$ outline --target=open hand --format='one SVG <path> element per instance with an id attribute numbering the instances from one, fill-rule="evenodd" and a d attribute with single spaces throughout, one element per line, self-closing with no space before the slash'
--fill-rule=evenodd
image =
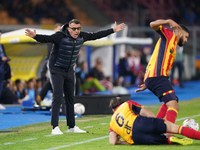
<path id="1" fill-rule="evenodd" d="M 170 28 L 176 29 L 180 31 L 182 30 L 181 26 L 177 24 L 177 23 L 170 19 L 169 24 Z"/>
<path id="2" fill-rule="evenodd" d="M 135 92 L 135 93 L 146 90 L 147 89 L 145 84 L 142 84 L 137 86 L 141 88 L 140 89 L 136 89 Z"/>
<path id="3" fill-rule="evenodd" d="M 117 26 L 116 20 L 113 28 L 114 32 L 118 32 L 119 31 L 124 30 L 124 29 L 126 26 L 126 24 L 122 23 L 118 25 Z"/>
<path id="4" fill-rule="evenodd" d="M 32 31 L 28 29 L 25 30 L 25 35 L 30 37 L 33 38 L 36 36 L 36 30 L 34 28 L 34 31 Z"/>

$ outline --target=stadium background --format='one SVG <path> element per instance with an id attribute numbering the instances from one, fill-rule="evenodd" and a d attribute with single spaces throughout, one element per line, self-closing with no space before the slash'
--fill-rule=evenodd
<path id="1" fill-rule="evenodd" d="M 150 4 L 147 0 L 129 0 L 125 1 L 119 0 L 83 0 L 85 1 L 75 0 L 30 0 L 25 1 L 19 0 L 2 0 L 0 3 L 0 29 L 4 33 L 15 30 L 25 28 L 48 29 L 53 29 L 55 22 L 66 23 L 73 18 L 76 18 L 80 20 L 82 24 L 82 30 L 91 32 L 110 27 L 114 21 L 127 23 L 128 28 L 126 33 L 121 33 L 125 35 L 117 34 L 116 36 L 122 36 L 138 38 L 144 38 L 148 37 L 153 39 L 152 46 L 156 42 L 158 35 L 149 28 L 149 22 L 160 18 L 165 19 L 171 18 L 177 22 L 186 25 L 190 31 L 190 36 L 187 43 L 184 47 L 184 80 L 195 80 L 199 79 L 200 57 L 200 51 L 198 39 L 200 35 L 200 23 L 199 19 L 200 13 L 199 9 L 200 3 L 196 0 L 189 1 L 190 3 L 183 0 L 166 0 L 168 1 L 160 0 L 151 0 Z M 23 68 L 24 63 L 28 57 L 32 58 L 37 57 L 35 62 L 39 62 L 32 68 L 35 70 L 33 74 L 39 77 L 41 69 L 39 64 L 42 64 L 45 56 L 47 52 L 45 44 L 35 45 L 34 46 L 29 44 L 21 46 L 18 44 L 13 45 L 5 44 L 7 55 L 10 57 L 20 57 L 22 62 L 17 65 L 21 66 L 21 70 L 30 70 L 30 66 L 33 66 L 33 62 Z M 118 63 L 118 58 L 123 56 L 123 52 L 130 46 L 130 44 L 121 44 L 118 49 L 120 49 L 115 64 L 111 65 L 109 61 L 112 54 L 111 52 L 108 58 L 104 60 L 104 71 L 106 75 L 113 76 L 113 72 L 110 71 L 113 66 Z M 92 53 L 89 64 L 91 68 L 94 64 L 94 61 L 99 52 L 95 52 L 97 48 L 92 47 Z M 85 46 L 81 48 L 85 51 L 81 60 L 87 60 L 87 52 Z M 138 44 L 131 45 L 134 49 L 140 49 L 144 45 Z M 12 70 L 15 70 L 15 66 L 12 65 L 17 63 L 18 58 L 11 63 Z M 102 47 L 102 49 L 109 49 L 109 47 Z M 175 72 L 175 77 L 177 76 L 177 72 Z"/>
<path id="2" fill-rule="evenodd" d="M 189 2 L 182 0 L 151 0 L 150 2 L 147 0 L 84 0 L 85 1 L 77 0 L 29 0 L 25 1 L 21 0 L 0 0 L 0 30 L 2 30 L 3 34 L 11 33 L 14 31 L 26 28 L 33 28 L 45 30 L 49 30 L 53 33 L 54 24 L 57 22 L 66 23 L 73 18 L 76 18 L 81 21 L 83 31 L 94 32 L 103 29 L 111 27 L 116 20 L 118 23 L 125 22 L 127 26 L 126 30 L 114 35 L 115 37 L 114 38 L 124 37 L 131 38 L 144 38 L 144 43 L 146 39 L 151 37 L 152 41 L 151 45 L 154 45 L 158 38 L 158 34 L 149 27 L 149 22 L 158 19 L 166 19 L 170 18 L 179 23 L 185 24 L 190 29 L 190 36 L 187 43 L 184 47 L 184 80 L 191 81 L 186 83 L 186 88 L 182 90 L 176 87 L 176 90 L 182 100 L 186 100 L 199 97 L 197 89 L 199 89 L 196 84 L 196 80 L 200 80 L 200 48 L 199 44 L 200 30 L 200 2 L 196 0 L 192 0 Z M 41 65 L 42 67 L 47 50 L 46 44 L 37 44 L 30 42 L 9 44 L 5 42 L 6 51 L 8 56 L 12 58 L 11 66 L 13 71 L 17 67 L 21 67 L 20 75 L 27 80 L 32 77 L 30 75 L 27 79 L 27 72 L 31 69 L 35 71 L 32 74 L 40 77 Z M 89 62 L 91 68 L 94 64 L 95 58 L 100 54 L 97 50 L 106 51 L 109 56 L 103 58 L 104 71 L 108 75 L 112 75 L 113 66 L 118 64 L 118 60 L 130 46 L 139 50 L 144 44 L 132 43 L 130 39 L 129 43 L 125 42 L 117 45 L 117 51 L 119 55 L 116 58 L 114 64 L 110 63 L 113 53 L 113 42 L 109 42 L 95 46 L 90 43 L 90 48 L 91 56 Z M 141 104 L 155 104 L 159 101 L 148 90 L 147 92 L 134 95 L 134 99 L 140 99 Z M 16 115 L 21 113 L 21 107 L 12 107 L 1 113 L 15 114 L 15 109 L 17 109 Z M 87 44 L 82 47 L 84 53 L 80 61 L 84 60 L 88 60 L 87 54 L 88 56 Z M 14 126 L 11 122 L 8 126 L 9 121 L 4 118 L 5 122 L 1 129 L 4 129 Z M 27 118 L 26 121 L 21 121 L 27 125 L 34 122 L 27 122 Z M 128 89 L 130 93 L 134 93 L 134 88 Z M 150 99 L 155 99 L 155 101 L 146 101 Z M 24 125 L 19 123 L 17 126 Z M 4 116 L 8 119 L 10 117 Z M 3 37 L 1 43 L 4 40 Z M 112 39 L 113 37 L 108 37 Z M 41 120 L 35 122 L 43 121 Z"/>

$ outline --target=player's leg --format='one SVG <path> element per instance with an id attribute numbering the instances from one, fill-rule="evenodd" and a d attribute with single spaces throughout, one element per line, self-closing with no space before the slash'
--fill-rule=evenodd
<path id="1" fill-rule="evenodd" d="M 64 85 L 64 93 L 65 97 L 64 95 L 66 106 L 66 114 L 67 126 L 70 128 L 66 131 L 69 133 L 86 133 L 86 131 L 80 129 L 79 127 L 75 126 L 75 122 L 74 109 L 74 104 L 75 88 L 76 81 L 75 78 L 75 74 L 74 70 L 71 70 L 71 71 L 67 73 L 67 77 L 65 78 Z"/>
<path id="2" fill-rule="evenodd" d="M 153 145 L 162 144 L 166 144 L 166 136 L 163 135 L 166 131 L 167 130 L 166 125 L 163 120 L 164 119 L 155 118 L 151 118 L 140 116 L 138 117 L 137 117 L 133 125 L 132 134 L 132 138 L 136 145 L 137 144 L 141 144 L 150 145 L 155 144 Z"/>
<path id="3" fill-rule="evenodd" d="M 76 84 L 74 72 L 75 71 L 71 70 L 66 77 L 64 81 L 64 87 L 63 85 L 64 91 L 64 95 L 66 106 L 66 114 L 67 126 L 69 126 L 69 128 L 73 128 L 75 126 L 74 109 L 74 104 L 75 88 L 75 82 Z"/>
<path id="4" fill-rule="evenodd" d="M 179 108 L 178 104 L 176 100 L 172 100 L 168 102 L 167 101 L 166 105 L 168 108 L 166 114 L 166 120 L 170 121 L 170 122 L 174 123 L 178 113 Z"/>
<path id="5" fill-rule="evenodd" d="M 168 120 L 172 122 L 175 122 L 176 117 L 179 109 L 178 106 L 178 102 L 176 100 L 176 96 L 173 87 L 172 87 L 170 82 L 168 78 L 168 77 L 161 76 L 159 77 L 151 78 L 147 78 L 145 82 L 146 87 L 150 90 L 158 97 L 160 101 L 165 103 L 165 105 L 162 105 L 157 116 L 159 118 L 164 118 L 165 112 L 166 114 L 166 120 Z M 166 104 L 166 108 L 165 106 Z"/>
<path id="6" fill-rule="evenodd" d="M 51 121 L 51 125 L 53 126 L 52 133 L 53 134 L 63 134 L 60 130 L 58 126 L 59 116 L 60 111 L 61 101 L 63 97 L 63 85 L 64 79 L 62 75 L 54 73 L 52 73 L 50 74 L 51 80 L 51 82 L 53 90 L 53 100 L 52 104 Z"/>
<path id="7" fill-rule="evenodd" d="M 156 116 L 156 118 L 163 118 L 167 115 L 166 114 L 168 108 L 165 103 L 163 103 L 160 108 Z"/>
<path id="8" fill-rule="evenodd" d="M 162 83 L 163 87 L 160 89 L 158 89 L 158 96 L 160 100 L 160 101 L 164 102 L 167 107 L 166 116 L 166 120 L 170 121 L 174 123 L 178 113 L 179 109 L 178 101 L 173 88 L 171 85 L 170 80 L 169 82 L 168 78 L 161 78 Z M 165 108 L 166 110 L 166 107 Z"/>
<path id="9" fill-rule="evenodd" d="M 167 128 L 167 132 L 178 134 L 180 134 L 193 139 L 199 139 L 200 141 L 200 132 L 197 131 L 193 129 L 186 127 L 182 127 L 184 126 L 177 125 L 169 121 L 166 121 Z"/>

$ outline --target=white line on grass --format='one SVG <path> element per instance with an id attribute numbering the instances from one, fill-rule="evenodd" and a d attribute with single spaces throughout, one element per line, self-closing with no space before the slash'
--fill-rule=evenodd
<path id="1" fill-rule="evenodd" d="M 178 121 L 184 120 L 190 118 L 199 117 L 200 115 L 200 114 L 197 115 L 189 116 L 177 119 L 175 120 Z"/>
<path id="2" fill-rule="evenodd" d="M 38 138 L 31 138 L 29 139 L 25 139 L 21 141 L 27 141 L 36 140 Z"/>
<path id="3" fill-rule="evenodd" d="M 98 125 L 105 125 L 110 123 L 101 123 Z"/>
<path id="4" fill-rule="evenodd" d="M 93 126 L 87 126 L 82 128 L 85 128 L 83 129 L 89 128 L 93 128 Z"/>
<path id="5" fill-rule="evenodd" d="M 52 134 L 48 134 L 50 135 L 44 135 L 47 137 L 56 136 Z"/>
<path id="6" fill-rule="evenodd" d="M 11 145 L 16 143 L 13 142 L 9 142 L 7 143 L 2 144 L 4 145 Z"/>
<path id="7" fill-rule="evenodd" d="M 95 138 L 84 141 L 70 144 L 56 147 L 47 149 L 45 150 L 54 150 L 62 148 L 64 148 L 72 146 L 81 144 L 90 142 L 103 139 L 108 138 L 108 134 L 107 136 L 99 137 L 100 138 Z"/>

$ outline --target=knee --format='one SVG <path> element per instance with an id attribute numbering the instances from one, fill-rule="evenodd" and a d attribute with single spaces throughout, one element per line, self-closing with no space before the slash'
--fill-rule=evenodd
<path id="1" fill-rule="evenodd" d="M 168 101 L 170 102 L 166 103 L 166 106 L 169 108 L 173 108 L 177 110 L 178 112 L 179 110 L 179 106 L 177 101 L 175 100 L 171 100 L 173 101 Z"/>

